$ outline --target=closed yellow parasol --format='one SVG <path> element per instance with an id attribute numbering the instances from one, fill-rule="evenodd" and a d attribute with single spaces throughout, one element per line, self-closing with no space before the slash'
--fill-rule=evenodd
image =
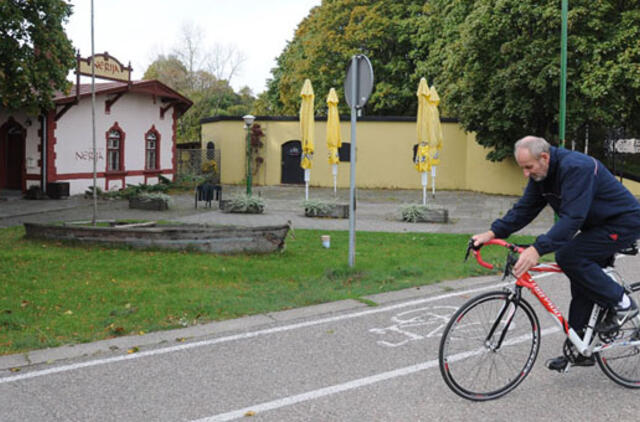
<path id="1" fill-rule="evenodd" d="M 328 111 L 327 124 L 327 135 L 326 135 L 328 150 L 329 151 L 328 158 L 329 164 L 332 165 L 332 171 L 334 183 L 334 196 L 337 192 L 337 174 L 339 159 L 339 155 L 338 150 L 342 145 L 338 107 L 339 100 L 336 92 L 334 88 L 331 88 L 327 98 Z"/>
<path id="2" fill-rule="evenodd" d="M 306 79 L 300 94 L 302 98 L 299 117 L 302 142 L 302 151 L 301 166 L 305 171 L 304 177 L 305 179 L 305 199 L 308 200 L 308 188 L 310 177 L 310 171 L 312 164 L 311 160 L 313 156 L 314 148 L 314 93 L 310 80 Z"/>
<path id="3" fill-rule="evenodd" d="M 443 134 L 438 107 L 440 99 L 435 87 L 431 85 L 429 100 L 428 98 L 430 113 L 430 137 L 429 141 L 430 145 L 430 159 L 432 178 L 432 195 L 435 196 L 435 188 L 436 168 L 440 163 L 440 154 L 443 142 Z"/>
<path id="4" fill-rule="evenodd" d="M 415 159 L 415 166 L 417 170 L 421 175 L 423 190 L 423 205 L 426 205 L 426 199 L 427 173 L 431 168 L 430 155 L 429 156 L 431 135 L 430 131 L 431 119 L 431 110 L 429 102 L 430 92 L 427 82 L 425 78 L 421 78 L 417 93 L 418 100 L 417 123 L 417 132 L 418 144 Z"/>
<path id="5" fill-rule="evenodd" d="M 314 150 L 314 94 L 310 79 L 306 78 L 300 95 L 302 99 L 299 118 L 302 142 L 302 154 L 301 167 L 305 169 L 311 169 L 311 161 Z"/>

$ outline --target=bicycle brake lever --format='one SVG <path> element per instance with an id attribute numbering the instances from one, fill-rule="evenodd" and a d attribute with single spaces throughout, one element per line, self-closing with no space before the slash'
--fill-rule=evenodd
<path id="1" fill-rule="evenodd" d="M 517 261 L 517 257 L 512 253 L 510 252 L 507 256 L 503 275 L 502 280 L 505 280 L 512 272 L 511 270 L 513 266 Z"/>
<path id="2" fill-rule="evenodd" d="M 474 240 L 472 239 L 470 239 L 468 243 L 468 245 L 465 256 L 464 261 L 465 262 L 467 261 L 470 254 L 471 250 L 477 250 L 477 249 L 474 245 Z"/>

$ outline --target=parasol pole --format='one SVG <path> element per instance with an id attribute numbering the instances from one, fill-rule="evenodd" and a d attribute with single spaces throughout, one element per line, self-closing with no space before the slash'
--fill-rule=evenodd
<path id="1" fill-rule="evenodd" d="M 310 169 L 304 169 L 305 190 L 305 200 L 307 200 L 308 202 L 309 196 L 309 189 L 310 173 Z"/>
<path id="2" fill-rule="evenodd" d="M 435 198 L 435 188 L 436 170 L 436 166 L 432 166 L 431 172 L 432 180 L 432 197 Z"/>
<path id="3" fill-rule="evenodd" d="M 426 193 L 428 182 L 428 173 L 426 172 L 422 172 L 421 175 L 423 191 L 423 206 L 426 206 L 426 198 L 427 194 Z"/>
<path id="4" fill-rule="evenodd" d="M 332 167 L 332 171 L 334 186 L 334 198 L 338 197 L 337 196 L 337 178 L 338 168 L 337 164 L 333 164 Z"/>

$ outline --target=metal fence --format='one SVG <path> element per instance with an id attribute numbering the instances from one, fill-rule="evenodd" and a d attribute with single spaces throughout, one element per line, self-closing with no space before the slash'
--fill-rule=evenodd
<path id="1" fill-rule="evenodd" d="M 221 151 L 217 149 L 181 149 L 179 147 L 176 151 L 176 176 L 179 178 L 186 178 L 203 176 L 208 178 L 212 183 L 219 184 L 221 171 Z M 215 167 L 215 171 L 211 170 Z"/>

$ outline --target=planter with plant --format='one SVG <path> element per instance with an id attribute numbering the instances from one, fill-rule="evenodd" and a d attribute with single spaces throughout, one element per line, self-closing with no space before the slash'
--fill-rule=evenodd
<path id="1" fill-rule="evenodd" d="M 303 205 L 306 217 L 316 217 L 339 218 L 349 218 L 349 206 L 345 204 L 339 204 L 335 202 L 327 202 L 308 200 L 303 202 Z"/>
<path id="2" fill-rule="evenodd" d="M 424 205 L 410 204 L 401 209 L 402 220 L 408 222 L 448 223 L 449 221 L 448 214 L 448 210 L 444 209 L 432 209 Z"/>
<path id="3" fill-rule="evenodd" d="M 140 193 L 137 195 L 129 197 L 129 208 L 149 210 L 156 210 L 160 211 L 169 209 L 172 201 L 170 196 L 165 193 Z"/>
<path id="4" fill-rule="evenodd" d="M 220 210 L 227 213 L 236 213 L 259 214 L 263 213 L 264 209 L 264 200 L 260 197 L 244 195 L 242 195 L 226 200 L 220 200 Z"/>

